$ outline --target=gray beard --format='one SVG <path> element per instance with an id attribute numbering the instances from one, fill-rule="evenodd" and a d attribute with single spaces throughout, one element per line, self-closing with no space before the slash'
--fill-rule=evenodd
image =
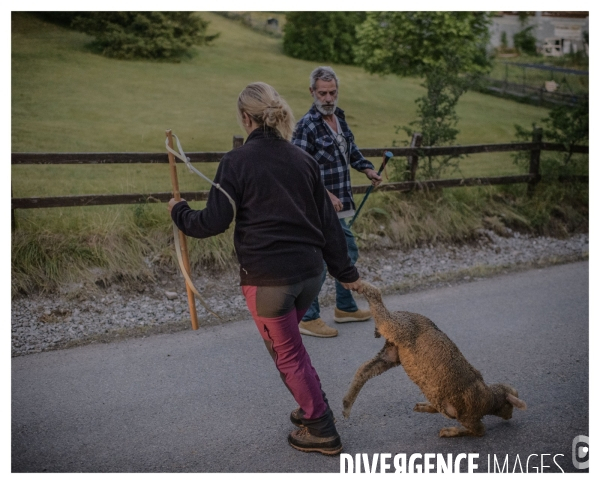
<path id="1" fill-rule="evenodd" d="M 326 115 L 330 115 L 334 113 L 337 106 L 337 100 L 331 105 L 324 106 L 315 96 L 314 98 L 314 103 L 316 108 L 321 114 Z"/>

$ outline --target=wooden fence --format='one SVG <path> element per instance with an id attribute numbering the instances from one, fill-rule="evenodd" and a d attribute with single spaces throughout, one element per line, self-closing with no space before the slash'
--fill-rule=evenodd
<path id="1" fill-rule="evenodd" d="M 404 191 L 467 186 L 500 185 L 519 183 L 528 183 L 530 192 L 540 180 L 539 163 L 541 151 L 570 151 L 563 144 L 542 142 L 541 131 L 536 131 L 532 142 L 438 147 L 421 147 L 420 135 L 414 135 L 410 147 L 400 148 L 365 148 L 360 150 L 365 157 L 382 157 L 385 151 L 391 151 L 395 157 L 407 157 L 407 181 L 381 184 L 378 191 Z M 430 180 L 416 180 L 415 175 L 417 170 L 419 157 L 443 155 L 453 155 L 516 151 L 530 151 L 529 173 L 521 175 Z M 100 164 L 159 163 L 168 164 L 168 158 L 166 153 L 11 153 L 11 165 L 36 164 Z M 151 202 L 168 202 L 172 196 L 171 192 L 159 192 L 140 194 L 83 195 L 47 197 L 11 198 L 11 209 L 22 209 L 144 203 Z M 192 152 L 186 153 L 192 162 L 219 162 L 226 152 Z M 207 200 L 209 191 L 197 191 L 193 192 L 181 192 L 181 197 L 190 201 Z M 569 149 L 575 153 L 589 153 L 589 146 L 574 146 Z M 369 185 L 352 186 L 352 191 L 356 194 L 365 193 Z M 243 144 L 243 137 L 233 136 L 233 148 Z M 587 183 L 589 177 L 578 177 L 579 181 Z"/>

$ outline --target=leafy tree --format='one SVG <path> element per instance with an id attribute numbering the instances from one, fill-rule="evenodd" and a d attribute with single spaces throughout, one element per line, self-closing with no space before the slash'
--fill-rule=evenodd
<path id="1" fill-rule="evenodd" d="M 465 84 L 459 79 L 450 80 L 446 74 L 438 70 L 432 70 L 425 78 L 424 86 L 427 90 L 427 95 L 416 99 L 418 119 L 412 122 L 407 126 L 396 126 L 396 133 L 402 130 L 411 138 L 414 132 L 422 133 L 422 146 L 441 146 L 453 144 L 459 131 L 456 127 L 458 120 L 455 107 L 460 97 L 465 91 Z M 449 155 L 439 157 L 429 156 L 422 158 L 420 162 L 420 171 L 425 178 L 438 178 L 447 170 L 453 171 L 458 170 L 458 164 L 463 155 Z"/>
<path id="2" fill-rule="evenodd" d="M 366 12 L 320 12 L 291 12 L 287 14 L 283 40 L 283 48 L 285 53 L 291 57 L 318 62 L 326 62 L 346 64 L 354 64 L 353 46 L 356 41 L 356 26 L 366 18 Z"/>
<path id="3" fill-rule="evenodd" d="M 545 141 L 563 144 L 568 151 L 562 152 L 543 152 L 543 157 L 541 161 L 541 173 L 547 181 L 560 176 L 566 176 L 587 173 L 589 157 L 588 155 L 578 155 L 572 152 L 575 145 L 585 145 L 589 143 L 589 97 L 582 95 L 575 106 L 557 105 L 549 113 L 549 117 L 541 119 L 543 136 Z M 516 136 L 519 141 L 531 141 L 536 124 L 529 131 L 517 124 L 515 126 Z M 529 152 L 521 152 L 514 155 L 514 163 L 526 168 L 529 162 Z"/>
<path id="4" fill-rule="evenodd" d="M 208 23 L 192 12 L 57 12 L 44 14 L 47 19 L 68 24 L 73 28 L 94 36 L 95 40 L 92 45 L 104 55 L 115 58 L 124 59 L 144 58 L 149 59 L 173 59 L 178 57 L 194 45 L 207 44 L 219 35 L 205 36 Z"/>
<path id="5" fill-rule="evenodd" d="M 490 14 L 483 12 L 377 12 L 368 14 L 366 19 L 357 29 L 356 62 L 371 73 L 392 74 L 403 76 L 422 76 L 427 93 L 416 101 L 418 108 L 418 119 L 409 125 L 415 127 L 398 127 L 410 134 L 414 131 L 422 132 L 424 146 L 437 146 L 453 144 L 458 133 L 456 126 L 458 119 L 455 108 L 460 96 L 491 68 L 491 64 L 486 51 L 489 35 Z M 437 177 L 450 167 L 458 168 L 458 158 L 454 156 L 444 157 L 429 157 L 420 168 L 425 177 Z"/>

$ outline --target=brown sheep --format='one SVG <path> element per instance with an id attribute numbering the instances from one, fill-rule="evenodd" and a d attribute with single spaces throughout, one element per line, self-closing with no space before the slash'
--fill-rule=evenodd
<path id="1" fill-rule="evenodd" d="M 481 420 L 484 415 L 495 415 L 507 420 L 512 417 L 513 406 L 525 411 L 526 403 L 518 398 L 518 391 L 505 384 L 486 385 L 480 372 L 469 363 L 454 343 L 431 321 L 422 315 L 402 311 L 390 313 L 385 307 L 379 289 L 364 282 L 360 291 L 366 298 L 375 321 L 375 337 L 383 336 L 386 340 L 384 347 L 373 359 L 365 363 L 357 370 L 352 383 L 343 401 L 343 416 L 348 419 L 353 404 L 360 390 L 369 379 L 401 364 L 412 381 L 418 385 L 429 402 L 415 404 L 414 412 L 440 413 L 451 419 L 455 419 L 465 428 L 455 427 L 442 428 L 439 437 L 451 437 L 469 435 L 484 436 L 485 428 Z"/>

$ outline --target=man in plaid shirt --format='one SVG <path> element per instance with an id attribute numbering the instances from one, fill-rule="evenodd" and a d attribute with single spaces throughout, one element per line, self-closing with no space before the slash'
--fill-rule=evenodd
<path id="1" fill-rule="evenodd" d="M 364 173 L 376 187 L 381 182 L 381 178 L 375 170 L 373 165 L 363 157 L 354 142 L 354 137 L 345 120 L 344 111 L 337 107 L 338 91 L 338 79 L 334 71 L 329 67 L 322 66 L 315 69 L 310 76 L 310 92 L 315 102 L 308 112 L 296 125 L 291 142 L 311 154 L 320 165 L 322 178 L 346 236 L 349 257 L 354 264 L 358 258 L 358 251 L 355 239 L 344 218 L 353 216 L 356 209 L 352 195 L 349 166 Z M 346 289 L 336 280 L 336 305 L 334 319 L 337 323 L 368 320 L 371 316 L 370 311 L 359 309 L 350 291 Z M 300 324 L 300 333 L 307 335 L 321 337 L 333 337 L 339 334 L 337 330 L 326 325 L 320 317 L 320 310 L 317 296 Z M 327 271 L 325 267 L 322 280 L 325 281 Z"/>

